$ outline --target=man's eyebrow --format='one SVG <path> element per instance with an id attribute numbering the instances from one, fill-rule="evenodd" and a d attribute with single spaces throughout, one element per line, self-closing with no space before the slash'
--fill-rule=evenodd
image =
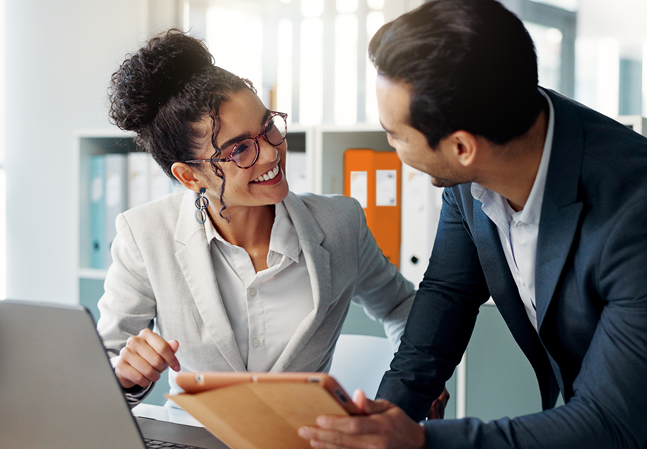
<path id="1" fill-rule="evenodd" d="M 380 119 L 380 124 L 385 131 L 389 134 L 394 137 L 396 137 L 396 135 L 395 133 L 391 131 L 385 126 L 384 125 Z"/>
<path id="2" fill-rule="evenodd" d="M 248 133 L 243 133 L 228 140 L 219 147 L 222 149 L 229 147 L 229 146 L 247 138 L 249 138 L 252 136 Z M 267 121 L 271 113 L 272 112 L 267 108 L 260 123 L 260 126 L 263 127 Z M 261 132 L 265 131 L 262 128 Z"/>

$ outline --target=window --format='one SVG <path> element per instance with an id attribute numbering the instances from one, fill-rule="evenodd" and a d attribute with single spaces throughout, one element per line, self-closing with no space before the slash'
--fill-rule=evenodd
<path id="1" fill-rule="evenodd" d="M 378 122 L 374 86 L 376 73 L 367 57 L 367 48 L 371 37 L 385 21 L 384 14 L 385 0 L 286 0 L 266 1 L 262 0 L 224 1 L 195 0 L 184 3 L 182 23 L 193 35 L 205 39 L 218 65 L 253 82 L 264 103 L 270 108 L 288 112 L 290 121 L 306 125 L 325 123 L 351 125 L 360 122 Z"/>

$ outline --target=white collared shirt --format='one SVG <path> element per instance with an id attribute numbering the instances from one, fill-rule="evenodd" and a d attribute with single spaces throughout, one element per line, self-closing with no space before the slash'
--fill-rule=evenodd
<path id="1" fill-rule="evenodd" d="M 233 245 L 223 239 L 209 220 L 205 221 L 205 229 L 220 293 L 243 361 L 248 371 L 269 371 L 282 353 L 300 323 L 314 308 L 312 289 L 303 253 L 292 221 L 283 203 L 275 205 L 275 218 L 271 233 L 266 269 L 256 273 L 250 257 L 244 248 Z"/>
<path id="2" fill-rule="evenodd" d="M 483 203 L 482 208 L 483 212 L 495 223 L 508 265 L 531 323 L 537 331 L 536 305 L 535 300 L 535 271 L 538 233 L 545 186 L 552 145 L 554 129 L 554 110 L 552 102 L 545 92 L 540 89 L 540 93 L 546 98 L 549 108 L 548 127 L 540 165 L 530 194 L 524 208 L 518 212 L 513 211 L 506 199 L 497 193 L 484 188 L 477 183 L 473 183 L 471 187 L 472 196 Z"/>

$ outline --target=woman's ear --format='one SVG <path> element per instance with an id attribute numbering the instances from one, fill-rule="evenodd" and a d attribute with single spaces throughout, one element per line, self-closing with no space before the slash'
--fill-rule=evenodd
<path id="1" fill-rule="evenodd" d="M 176 179 L 186 188 L 195 192 L 199 192 L 200 188 L 203 187 L 203 183 L 196 177 L 196 171 L 186 163 L 175 162 L 171 167 L 171 171 Z"/>

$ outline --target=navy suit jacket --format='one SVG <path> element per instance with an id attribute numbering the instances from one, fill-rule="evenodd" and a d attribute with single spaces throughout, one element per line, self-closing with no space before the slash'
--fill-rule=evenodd
<path id="1" fill-rule="evenodd" d="M 474 418 L 424 422 L 428 448 L 647 448 L 647 139 L 612 120 L 548 90 L 555 112 L 554 137 L 541 213 L 536 254 L 536 298 L 538 333 L 531 325 L 504 256 L 496 227 L 481 210 L 481 203 L 472 197 L 469 183 L 445 189 L 439 227 L 428 268 L 415 299 L 399 350 L 380 386 L 378 396 L 399 404 L 414 420 L 422 420 L 460 360 L 470 338 L 479 308 L 491 295 L 515 339 L 533 367 L 539 383 L 544 412 L 486 423 Z M 566 404 L 553 409 L 560 389 Z"/>

